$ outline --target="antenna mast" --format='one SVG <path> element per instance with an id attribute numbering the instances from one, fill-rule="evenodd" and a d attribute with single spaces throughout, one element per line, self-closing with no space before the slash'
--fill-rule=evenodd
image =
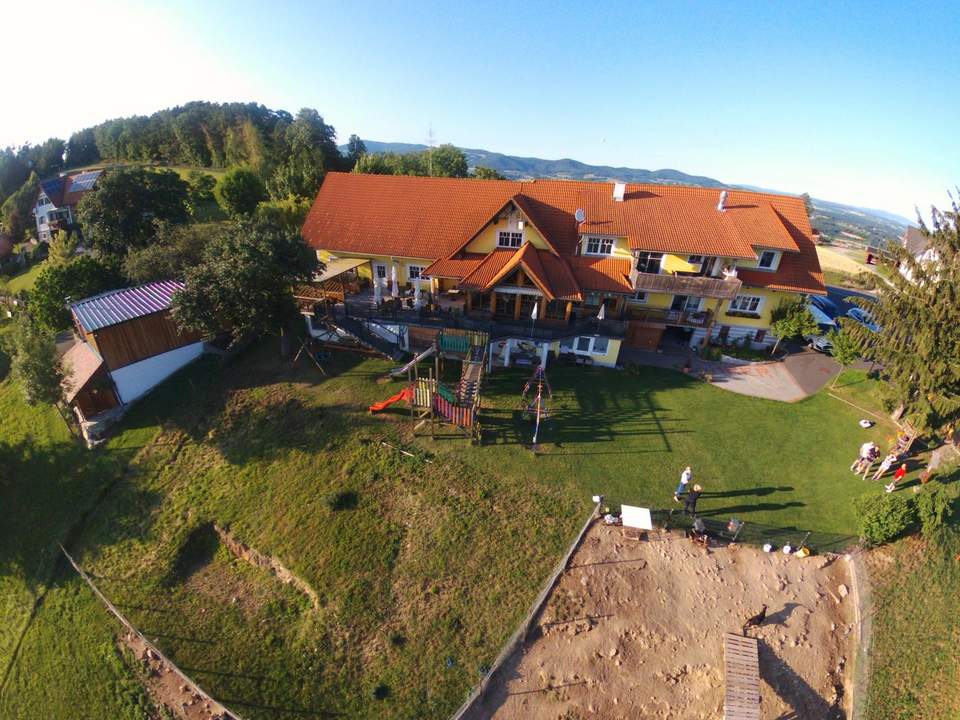
<path id="1" fill-rule="evenodd" d="M 433 175 L 432 154 L 435 143 L 435 138 L 431 122 L 429 125 L 427 137 L 426 139 L 428 147 L 428 173 L 431 178 Z"/>

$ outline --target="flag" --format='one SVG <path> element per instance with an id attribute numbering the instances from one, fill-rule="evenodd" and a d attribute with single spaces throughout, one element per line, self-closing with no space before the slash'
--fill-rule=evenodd
<path id="1" fill-rule="evenodd" d="M 530 319 L 534 321 L 538 319 L 538 309 L 539 303 L 535 301 L 531 314 Z"/>
<path id="2" fill-rule="evenodd" d="M 605 319 L 605 305 L 601 304 L 601 306 L 597 315 L 597 319 L 601 321 Z"/>

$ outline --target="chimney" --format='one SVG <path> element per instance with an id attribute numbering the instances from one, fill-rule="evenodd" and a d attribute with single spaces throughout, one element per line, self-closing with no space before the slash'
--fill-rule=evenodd
<path id="1" fill-rule="evenodd" d="M 615 182 L 613 192 L 613 199 L 616 201 L 621 202 L 624 200 L 625 190 L 626 186 L 625 183 Z"/>
<path id="2" fill-rule="evenodd" d="M 727 196 L 727 191 L 723 190 L 720 194 L 718 203 L 717 208 L 718 211 L 723 212 L 725 211 L 725 204 Z"/>

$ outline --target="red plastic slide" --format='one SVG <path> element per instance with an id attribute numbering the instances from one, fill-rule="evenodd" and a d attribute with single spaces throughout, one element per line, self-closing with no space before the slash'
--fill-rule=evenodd
<path id="1" fill-rule="evenodd" d="M 369 412 L 380 412 L 393 404 L 400 401 L 409 399 L 411 392 L 409 388 L 404 388 L 403 390 L 387 399 L 373 404 L 369 408 Z"/>

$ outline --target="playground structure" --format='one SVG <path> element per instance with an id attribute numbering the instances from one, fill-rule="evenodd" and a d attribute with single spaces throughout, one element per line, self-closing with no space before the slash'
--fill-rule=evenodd
<path id="1" fill-rule="evenodd" d="M 550 411 L 549 405 L 552 398 L 552 389 L 547 379 L 543 365 L 538 365 L 525 385 L 521 394 L 521 411 L 525 419 L 534 421 L 534 430 L 531 445 L 532 451 L 537 452 L 539 435 L 542 421 L 549 417 Z"/>
<path id="2" fill-rule="evenodd" d="M 390 377 L 407 377 L 407 387 L 391 397 L 370 406 L 370 412 L 379 412 L 402 400 L 409 405 L 415 433 L 429 423 L 431 437 L 435 434 L 437 424 L 449 424 L 477 443 L 480 438 L 480 425 L 478 419 L 481 401 L 480 391 L 489 337 L 487 333 L 443 328 L 436 336 L 431 344 L 407 363 L 391 371 Z M 462 362 L 460 379 L 455 390 L 440 381 L 443 359 L 456 359 Z M 433 358 L 433 368 L 428 368 L 426 378 L 420 375 L 420 363 Z"/>

